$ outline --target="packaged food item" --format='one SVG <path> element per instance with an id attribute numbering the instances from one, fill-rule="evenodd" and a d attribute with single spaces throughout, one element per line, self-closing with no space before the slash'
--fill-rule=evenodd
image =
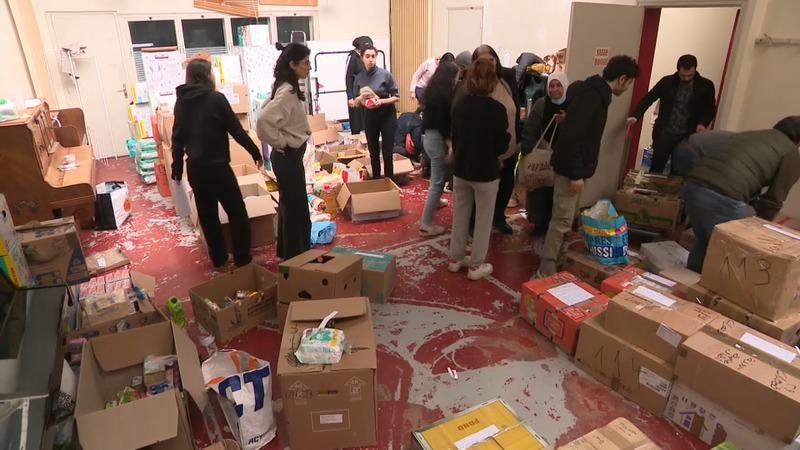
<path id="1" fill-rule="evenodd" d="M 300 363 L 305 364 L 339 364 L 346 345 L 344 331 L 332 328 L 326 328 L 327 323 L 337 315 L 339 311 L 334 311 L 325 317 L 318 327 L 304 330 L 302 338 L 297 350 L 295 352 L 295 356 Z"/>
<path id="2" fill-rule="evenodd" d="M 147 391 L 147 395 L 152 396 L 174 388 L 177 384 L 177 379 L 178 373 L 176 369 L 177 363 L 177 357 L 173 355 L 158 356 L 154 355 L 146 355 L 144 363 L 143 381 Z"/>

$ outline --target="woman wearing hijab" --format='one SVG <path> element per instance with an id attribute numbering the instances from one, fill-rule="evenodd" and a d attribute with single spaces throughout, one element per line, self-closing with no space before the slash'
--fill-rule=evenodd
<path id="1" fill-rule="evenodd" d="M 566 92 L 569 84 L 566 74 L 562 72 L 556 72 L 548 76 L 547 85 L 547 96 L 537 100 L 533 106 L 522 131 L 520 147 L 523 156 L 531 153 L 540 138 L 553 146 L 558 138 L 557 123 L 563 119 L 567 105 Z M 534 237 L 545 237 L 552 213 L 553 199 L 553 186 L 537 188 L 527 193 L 527 204 L 528 218 L 534 226 Z"/>
<path id="2" fill-rule="evenodd" d="M 347 58 L 347 65 L 345 77 L 346 89 L 346 93 L 348 100 L 352 100 L 355 96 L 353 94 L 353 86 L 357 75 L 364 70 L 364 64 L 362 60 L 362 48 L 366 45 L 373 45 L 372 39 L 368 36 L 359 36 L 353 40 L 352 44 L 354 48 L 350 52 Z M 348 111 L 351 134 L 359 134 L 364 128 L 364 113 L 363 109 L 349 107 Z"/>

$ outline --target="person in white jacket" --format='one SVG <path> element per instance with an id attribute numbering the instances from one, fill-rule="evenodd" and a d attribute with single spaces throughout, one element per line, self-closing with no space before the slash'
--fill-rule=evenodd
<path id="1" fill-rule="evenodd" d="M 270 160 L 278 185 L 281 203 L 278 214 L 278 237 L 276 251 L 278 257 L 287 260 L 310 249 L 311 224 L 306 191 L 306 181 L 303 158 L 311 131 L 307 119 L 303 104 L 305 97 L 299 86 L 299 80 L 307 78 L 310 71 L 309 48 L 301 44 L 292 43 L 285 47 L 278 44 L 277 48 L 282 51 L 274 70 L 274 81 L 271 99 L 262 106 L 257 123 L 257 133 L 259 138 L 271 146 Z"/>

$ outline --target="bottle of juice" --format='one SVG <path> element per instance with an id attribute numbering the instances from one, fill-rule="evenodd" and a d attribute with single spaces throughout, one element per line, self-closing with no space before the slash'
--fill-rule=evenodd
<path id="1" fill-rule="evenodd" d="M 323 189 L 320 196 L 326 204 L 325 212 L 329 214 L 332 220 L 336 217 L 337 213 L 337 200 L 331 184 L 327 183 L 323 185 Z"/>

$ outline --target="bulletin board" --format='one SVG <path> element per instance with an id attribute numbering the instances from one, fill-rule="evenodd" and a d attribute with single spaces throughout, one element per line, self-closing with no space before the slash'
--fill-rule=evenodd
<path id="1" fill-rule="evenodd" d="M 185 77 L 185 73 L 182 63 L 185 58 L 182 52 L 175 50 L 174 51 L 154 52 L 142 52 L 141 56 L 144 70 L 147 87 L 151 99 L 157 98 L 162 95 L 174 95 L 176 87 L 184 83 Z"/>

